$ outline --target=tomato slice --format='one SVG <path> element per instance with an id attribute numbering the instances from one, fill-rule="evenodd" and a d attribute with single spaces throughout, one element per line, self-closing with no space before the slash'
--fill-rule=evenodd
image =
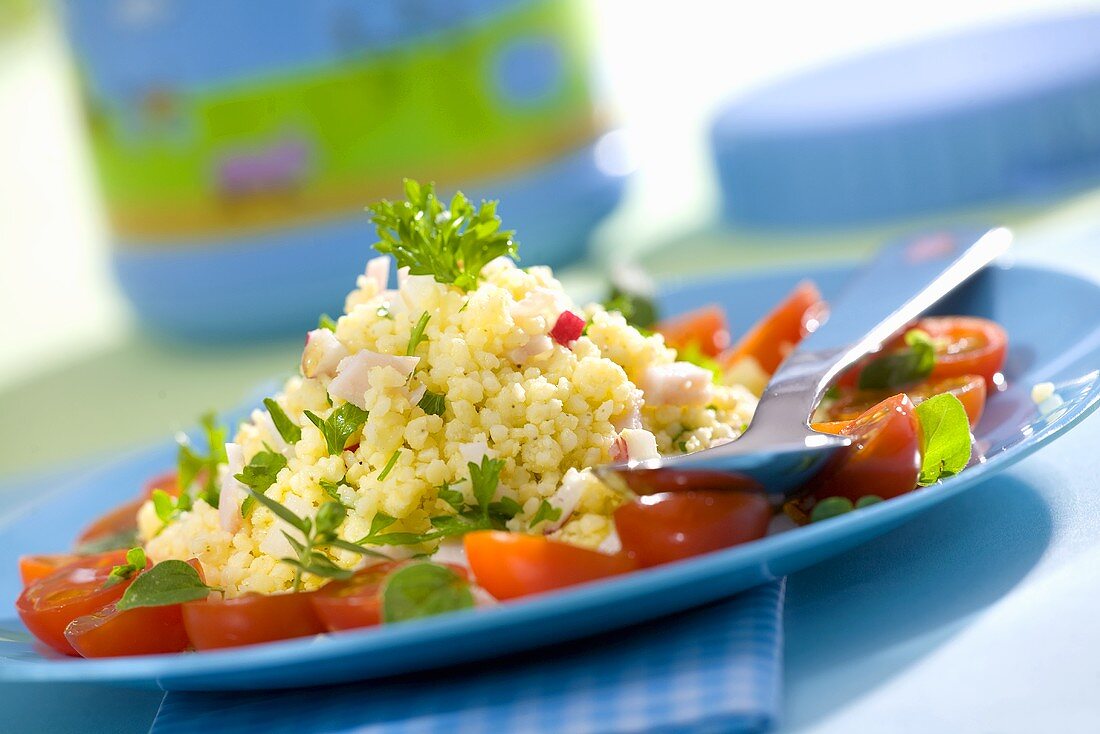
<path id="1" fill-rule="evenodd" d="M 962 375 L 964 376 L 925 381 L 904 391 L 916 405 L 933 396 L 945 393 L 952 393 L 962 402 L 971 426 L 975 426 L 983 413 L 987 396 L 986 383 L 981 375 Z M 852 389 L 841 389 L 840 395 L 829 407 L 827 411 L 828 416 L 832 421 L 841 422 L 855 420 L 864 412 L 891 395 L 889 390 Z M 814 429 L 822 430 L 815 424 Z"/>
<path id="2" fill-rule="evenodd" d="M 42 555 L 27 555 L 19 557 L 19 566 L 22 582 L 25 587 L 53 573 L 61 567 L 76 561 L 79 557 L 73 554 L 44 554 Z"/>
<path id="3" fill-rule="evenodd" d="M 176 470 L 171 470 L 156 476 L 147 481 L 143 488 L 142 499 L 148 499 L 152 496 L 152 492 L 157 489 L 161 490 L 174 497 L 178 497 L 180 493 L 180 488 L 178 482 L 178 474 Z"/>
<path id="4" fill-rule="evenodd" d="M 705 356 L 714 357 L 729 346 L 730 336 L 724 310 L 717 305 L 712 304 L 662 321 L 655 325 L 654 330 L 663 335 L 667 344 L 679 351 L 687 350 L 693 343 Z"/>
<path id="5" fill-rule="evenodd" d="M 983 318 L 959 316 L 923 318 L 915 326 L 925 331 L 931 336 L 936 344 L 935 364 L 930 379 L 934 380 L 972 375 L 979 375 L 985 380 L 987 390 L 996 390 L 995 377 L 1003 367 L 1007 350 L 1007 334 L 999 324 Z"/>
<path id="6" fill-rule="evenodd" d="M 80 558 L 32 584 L 23 591 L 16 603 L 17 612 L 25 625 L 35 637 L 57 651 L 67 655 L 77 654 L 64 635 L 69 624 L 79 617 L 92 614 L 110 604 L 117 602 L 133 579 L 103 588 L 112 567 L 126 563 L 125 551 L 112 551 Z"/>
<path id="7" fill-rule="evenodd" d="M 853 446 L 837 456 L 837 461 L 811 482 L 812 495 L 817 498 L 835 496 L 846 497 L 854 502 L 864 496 L 873 495 L 886 499 L 906 493 L 915 488 L 920 467 L 919 428 L 913 403 L 905 394 L 897 394 L 873 406 L 847 425 L 840 428 L 840 434 L 854 438 Z"/>
<path id="8" fill-rule="evenodd" d="M 182 620 L 181 605 L 177 604 L 155 607 L 143 607 L 120 611 L 111 603 L 98 611 L 76 619 L 68 625 L 64 633 L 67 640 L 77 653 L 86 658 L 91 658 L 176 653 L 189 648 L 189 642 Z"/>
<path id="9" fill-rule="evenodd" d="M 145 499 L 137 499 L 118 506 L 96 519 L 81 532 L 77 539 L 78 545 L 90 542 L 113 535 L 120 535 L 132 531 L 136 533 L 137 529 L 137 514 Z"/>
<path id="10" fill-rule="evenodd" d="M 751 357 L 769 374 L 773 373 L 787 355 L 802 338 L 816 327 L 816 322 L 823 318 L 825 305 L 816 286 L 811 281 L 803 281 L 774 309 L 745 333 L 737 343 L 719 356 L 719 362 L 728 368 L 745 358 Z"/>
<path id="11" fill-rule="evenodd" d="M 748 492 L 711 490 L 689 491 L 644 496 L 619 508 L 614 513 L 615 523 L 624 551 L 645 567 L 671 562 L 753 540 L 765 536 L 772 514 L 771 505 L 763 494 Z"/>
<path id="12" fill-rule="evenodd" d="M 478 531 L 464 536 L 464 546 L 470 568 L 479 585 L 497 599 L 510 599 L 589 582 L 631 571 L 637 568 L 637 562 L 623 554 L 610 555 L 551 540 L 544 537 L 498 531 Z"/>
<path id="13" fill-rule="evenodd" d="M 188 637 L 197 650 L 219 649 L 315 635 L 326 631 L 311 604 L 312 593 L 297 592 L 268 595 L 250 593 L 234 598 L 187 602 L 182 605 L 183 624 Z"/>

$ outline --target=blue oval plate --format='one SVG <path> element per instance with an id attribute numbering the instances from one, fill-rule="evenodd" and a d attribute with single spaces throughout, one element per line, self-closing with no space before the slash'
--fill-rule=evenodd
<path id="1" fill-rule="evenodd" d="M 175 448 L 169 444 L 130 457 L 81 478 L 0 521 L 0 568 L 5 569 L 0 594 L 0 624 L 0 680 L 96 682 L 180 690 L 253 689 L 316 685 L 377 677 L 482 659 L 603 632 L 702 604 L 822 561 L 888 531 L 921 512 L 1004 469 L 1072 427 L 1096 407 L 1100 398 L 1100 323 L 1100 287 L 1067 274 L 1020 266 L 989 268 L 939 310 L 943 313 L 973 314 L 995 319 L 1007 328 L 1011 341 L 1006 369 L 1008 388 L 992 397 L 976 433 L 981 456 L 977 464 L 943 483 L 837 518 L 694 559 L 540 597 L 403 624 L 218 652 L 97 660 L 75 660 L 48 654 L 33 644 L 11 610 L 20 587 L 14 571 L 19 554 L 66 549 L 86 519 L 131 496 L 143 480 L 172 463 Z M 663 303 L 670 313 L 718 301 L 728 308 L 734 333 L 745 329 L 801 278 L 812 277 L 827 296 L 838 291 L 850 269 L 829 270 L 698 281 L 668 290 Z M 1053 381 L 1064 404 L 1043 416 L 1029 398 L 1033 383 Z"/>

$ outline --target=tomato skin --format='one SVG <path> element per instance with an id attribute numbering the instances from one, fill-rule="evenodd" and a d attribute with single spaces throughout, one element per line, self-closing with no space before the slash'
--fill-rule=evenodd
<path id="1" fill-rule="evenodd" d="M 77 653 L 86 658 L 92 658 L 175 653 L 185 651 L 190 645 L 183 623 L 180 604 L 155 607 L 144 607 L 118 611 L 112 603 L 98 611 L 76 619 L 68 625 L 64 633 L 67 640 Z"/>
<path id="2" fill-rule="evenodd" d="M 173 497 L 178 497 L 180 493 L 180 488 L 178 482 L 178 474 L 176 470 L 171 470 L 153 477 L 144 484 L 142 494 L 142 499 L 150 499 L 153 491 L 158 489 L 163 491 Z"/>
<path id="3" fill-rule="evenodd" d="M 77 545 L 129 530 L 137 531 L 137 515 L 139 510 L 144 503 L 145 499 L 137 499 L 118 506 L 97 518 L 81 532 L 77 539 Z"/>
<path id="4" fill-rule="evenodd" d="M 478 531 L 464 535 L 464 546 L 470 568 L 478 584 L 496 598 L 502 600 L 511 599 L 593 581 L 635 570 L 638 564 L 624 554 L 609 555 L 536 536 L 498 531 Z"/>
<path id="5" fill-rule="evenodd" d="M 614 514 L 615 524 L 625 552 L 644 568 L 683 559 L 764 537 L 772 516 L 771 505 L 763 494 L 748 492 L 705 490 L 689 491 L 651 495 L 619 507 Z"/>
<path id="6" fill-rule="evenodd" d="M 993 378 L 1003 367 L 1007 351 L 1007 334 L 999 324 L 983 318 L 959 316 L 930 317 L 919 320 L 915 328 L 925 330 L 937 344 L 935 362 L 930 379 L 934 380 L 972 375 L 979 375 L 985 380 L 987 390 L 992 391 L 997 388 Z"/>
<path id="7" fill-rule="evenodd" d="M 984 410 L 987 394 L 985 379 L 979 375 L 963 375 L 963 376 L 931 380 L 927 380 L 905 390 L 915 406 L 933 396 L 945 393 L 954 394 L 962 403 L 967 414 L 969 423 L 973 427 L 978 423 Z M 838 398 L 829 406 L 827 413 L 831 421 L 842 422 L 854 420 L 875 404 L 889 397 L 893 392 L 888 390 L 842 389 Z M 821 430 L 815 425 L 815 430 Z"/>
<path id="8" fill-rule="evenodd" d="M 233 598 L 187 602 L 182 605 L 183 622 L 188 638 L 197 650 L 219 649 L 310 636 L 326 631 L 310 602 L 311 593 L 298 592 L 268 595 L 248 594 Z"/>
<path id="9" fill-rule="evenodd" d="M 60 568 L 79 559 L 79 556 L 72 554 L 44 554 L 42 555 L 24 555 L 19 558 L 19 566 L 22 583 L 25 587 L 51 574 Z"/>
<path id="10" fill-rule="evenodd" d="M 328 631 L 335 631 L 375 626 L 382 623 L 381 610 L 381 589 L 388 575 L 408 563 L 403 561 L 387 561 L 359 570 L 351 579 L 330 582 L 310 595 L 310 601 L 319 619 Z M 440 564 L 446 566 L 464 578 L 468 578 L 467 568 L 451 564 Z"/>
<path id="11" fill-rule="evenodd" d="M 763 491 L 762 485 L 748 477 L 731 475 L 726 473 L 707 470 L 658 469 L 654 470 L 637 469 L 622 475 L 623 480 L 634 494 L 644 496 L 693 490 L 729 491 L 754 492 L 759 493 Z"/>
<path id="12" fill-rule="evenodd" d="M 126 580 L 108 588 L 102 588 L 112 568 L 126 563 L 124 550 L 104 553 L 80 558 L 25 588 L 16 603 L 17 612 L 25 625 L 35 637 L 58 652 L 68 655 L 77 654 L 65 636 L 65 629 L 77 618 L 91 614 L 119 600 L 133 579 Z"/>
<path id="13" fill-rule="evenodd" d="M 853 446 L 839 453 L 836 461 L 811 482 L 812 495 L 819 499 L 832 496 L 846 497 L 854 502 L 863 496 L 872 495 L 887 499 L 906 493 L 915 488 L 920 467 L 919 428 L 913 403 L 905 394 L 898 394 L 880 402 L 840 429 L 840 434 L 853 438 Z"/>
<path id="14" fill-rule="evenodd" d="M 679 351 L 686 350 L 692 343 L 706 356 L 715 357 L 729 346 L 730 336 L 724 310 L 715 303 L 662 321 L 655 325 L 654 330 L 663 335 L 667 345 Z"/>
<path id="15" fill-rule="evenodd" d="M 803 281 L 776 307 L 752 327 L 729 349 L 719 355 L 719 362 L 728 367 L 747 357 L 751 357 L 769 374 L 774 373 L 790 351 L 811 329 L 810 322 L 819 320 L 824 314 L 824 302 L 818 289 L 812 281 Z"/>

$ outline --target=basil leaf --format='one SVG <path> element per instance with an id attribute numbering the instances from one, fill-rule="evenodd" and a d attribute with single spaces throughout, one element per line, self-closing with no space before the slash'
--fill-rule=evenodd
<path id="1" fill-rule="evenodd" d="M 426 391 L 418 403 L 418 405 L 426 414 L 435 415 L 443 415 L 445 411 L 445 396 L 431 391 Z"/>
<path id="2" fill-rule="evenodd" d="M 561 508 L 554 507 L 544 498 L 541 502 L 536 512 L 530 521 L 528 527 L 533 528 L 540 523 L 544 521 L 554 522 L 560 519 L 562 512 Z"/>
<path id="3" fill-rule="evenodd" d="M 432 563 L 414 563 L 395 570 L 386 579 L 381 590 L 383 622 L 390 623 L 426 617 L 474 606 L 474 599 L 466 580 L 450 568 Z"/>
<path id="4" fill-rule="evenodd" d="M 344 449 L 350 436 L 362 427 L 369 415 L 368 411 L 363 410 L 351 403 L 345 403 L 333 411 L 327 419 L 322 419 L 311 411 L 304 411 L 305 416 L 320 430 L 325 440 L 330 455 L 340 454 Z"/>
<path id="5" fill-rule="evenodd" d="M 296 444 L 301 438 L 301 428 L 292 422 L 289 417 L 278 403 L 273 399 L 269 398 L 265 398 L 263 402 L 269 413 L 276 428 L 283 440 L 289 444 Z"/>
<path id="6" fill-rule="evenodd" d="M 906 344 L 904 348 L 893 350 L 873 360 L 864 367 L 859 376 L 858 387 L 865 389 L 894 389 L 918 382 L 930 375 L 935 363 L 935 344 L 927 333 L 918 329 L 911 329 L 904 338 Z"/>
<path id="7" fill-rule="evenodd" d="M 134 608 L 172 605 L 195 600 L 205 599 L 212 588 L 203 583 L 197 571 L 188 563 L 178 560 L 165 560 L 135 578 L 115 606 L 120 611 Z"/>
<path id="8" fill-rule="evenodd" d="M 951 393 L 943 393 L 923 401 L 915 407 L 920 428 L 921 466 L 918 482 L 920 486 L 926 486 L 962 471 L 970 461 L 972 448 L 969 421 L 964 407 L 959 399 Z"/>

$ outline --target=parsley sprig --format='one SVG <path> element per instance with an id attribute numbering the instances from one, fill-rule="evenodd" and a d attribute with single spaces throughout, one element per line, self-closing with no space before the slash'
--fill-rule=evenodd
<path id="1" fill-rule="evenodd" d="M 277 430 L 283 440 L 288 444 L 292 445 L 298 442 L 301 438 L 301 428 L 292 421 L 280 405 L 273 398 L 265 398 L 263 402 L 268 411 Z"/>
<path id="2" fill-rule="evenodd" d="M 180 438 L 178 453 L 178 479 L 181 490 L 181 495 L 189 492 L 192 484 L 198 479 L 202 478 L 202 485 L 198 496 L 214 508 L 218 508 L 219 491 L 217 480 L 218 465 L 226 463 L 227 459 L 224 445 L 227 435 L 227 429 L 216 424 L 215 415 L 211 412 L 203 415 L 200 422 L 205 435 L 208 450 L 206 454 L 201 453 L 191 446 L 186 437 Z"/>
<path id="3" fill-rule="evenodd" d="M 343 451 L 349 438 L 364 425 L 369 415 L 368 411 L 359 408 L 351 403 L 345 403 L 333 411 L 327 419 L 322 419 L 311 411 L 304 411 L 305 417 L 320 430 L 325 440 L 330 455 L 338 455 Z"/>
<path id="4" fill-rule="evenodd" d="M 140 547 L 134 547 L 127 551 L 125 557 L 126 563 L 117 565 L 112 568 L 102 588 L 108 588 L 116 585 L 128 579 L 145 568 L 147 560 L 144 550 Z"/>
<path id="5" fill-rule="evenodd" d="M 409 268 L 409 273 L 415 275 L 432 275 L 437 282 L 456 286 L 466 291 L 476 289 L 480 272 L 485 264 L 502 255 L 517 259 L 518 244 L 513 239 L 513 231 L 501 229 L 501 221 L 496 212 L 497 201 L 484 202 L 477 208 L 460 192 L 455 194 L 447 207 L 436 195 L 432 184 L 421 185 L 414 180 L 404 179 L 406 200 L 393 202 L 384 199 L 370 208 L 380 241 L 374 245 L 377 252 L 393 255 L 400 266 Z"/>

